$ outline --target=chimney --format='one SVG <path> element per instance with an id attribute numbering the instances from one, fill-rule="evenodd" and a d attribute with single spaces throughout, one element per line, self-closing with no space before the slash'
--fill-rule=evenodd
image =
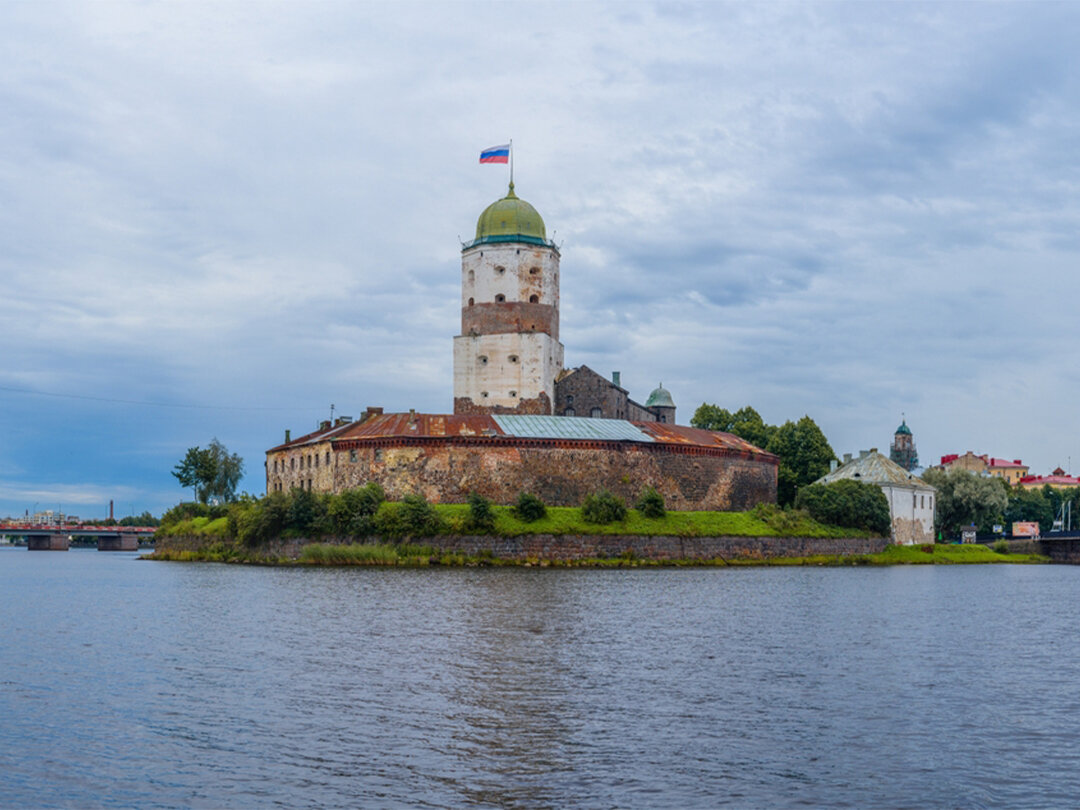
<path id="1" fill-rule="evenodd" d="M 291 432 L 288 428 L 285 431 L 285 442 L 286 444 L 290 442 L 291 440 Z"/>
<path id="2" fill-rule="evenodd" d="M 361 422 L 365 422 L 375 416 L 383 414 L 383 407 L 368 406 L 361 418 Z"/>
<path id="3" fill-rule="evenodd" d="M 621 387 L 621 371 L 612 371 L 612 382 L 616 387 Z"/>
<path id="4" fill-rule="evenodd" d="M 830 473 L 835 472 L 838 466 L 838 460 L 834 458 L 830 460 L 830 467 L 829 469 Z"/>
<path id="5" fill-rule="evenodd" d="M 859 453 L 859 458 L 861 459 L 865 458 L 868 454 L 868 451 L 864 450 L 860 450 Z"/>
<path id="6" fill-rule="evenodd" d="M 114 503 L 112 499 L 110 499 L 109 506 L 109 520 L 114 520 Z"/>
<path id="7" fill-rule="evenodd" d="M 351 416 L 339 416 L 336 420 L 335 427 L 350 424 L 353 420 Z"/>
<path id="8" fill-rule="evenodd" d="M 871 454 L 875 454 L 878 453 L 878 448 L 874 447 L 875 448 L 871 448 L 868 452 Z"/>
<path id="9" fill-rule="evenodd" d="M 850 453 L 845 453 L 844 456 L 844 462 L 845 464 L 849 463 L 852 459 L 852 454 Z"/>
<path id="10" fill-rule="evenodd" d="M 319 424 L 319 431 L 325 431 L 329 429 L 331 425 L 330 420 L 322 420 Z"/>

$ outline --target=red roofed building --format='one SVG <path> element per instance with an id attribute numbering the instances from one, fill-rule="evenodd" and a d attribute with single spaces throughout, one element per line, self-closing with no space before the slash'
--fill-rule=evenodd
<path id="1" fill-rule="evenodd" d="M 1048 476 L 1025 476 L 1019 480 L 1018 485 L 1026 489 L 1037 489 L 1045 486 L 1049 486 L 1055 489 L 1066 489 L 1080 487 L 1080 478 L 1066 474 L 1064 470 L 1059 467 Z"/>
<path id="2" fill-rule="evenodd" d="M 955 454 L 943 455 L 941 459 L 940 467 L 944 469 L 956 468 L 970 471 L 978 474 L 1001 478 L 1011 485 L 1016 485 L 1027 475 L 1029 467 L 1018 459 L 1011 460 L 991 457 L 987 454 L 977 455 L 968 450 L 964 455 Z"/>

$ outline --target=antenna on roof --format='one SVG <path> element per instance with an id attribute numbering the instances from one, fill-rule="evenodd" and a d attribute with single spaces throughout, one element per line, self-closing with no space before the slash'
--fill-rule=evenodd
<path id="1" fill-rule="evenodd" d="M 335 405 L 331 402 L 330 409 L 330 421 L 333 425 L 334 417 Z"/>

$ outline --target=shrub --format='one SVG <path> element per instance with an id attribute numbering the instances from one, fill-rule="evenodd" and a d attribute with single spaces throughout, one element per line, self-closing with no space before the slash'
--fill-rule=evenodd
<path id="1" fill-rule="evenodd" d="M 516 503 L 511 510 L 514 516 L 518 519 L 524 522 L 529 523 L 543 519 L 547 513 L 546 506 L 539 497 L 523 491 L 519 495 Z"/>
<path id="2" fill-rule="evenodd" d="M 290 493 L 290 501 L 288 513 L 288 528 L 303 535 L 309 536 L 321 534 L 327 527 L 327 505 L 323 499 L 310 490 L 304 489 L 297 489 Z"/>
<path id="3" fill-rule="evenodd" d="M 806 509 L 815 520 L 837 526 L 865 529 L 886 537 L 890 532 L 890 525 L 888 501 L 879 487 L 853 480 L 846 479 L 827 484 L 812 484 L 801 489 L 798 494 L 797 505 Z"/>
<path id="4" fill-rule="evenodd" d="M 999 539 L 994 543 L 992 548 L 994 552 L 1001 554 L 1006 554 L 1010 553 L 1009 542 L 1003 539 Z"/>
<path id="5" fill-rule="evenodd" d="M 650 486 L 644 490 L 635 505 L 635 507 L 642 516 L 648 518 L 663 518 L 666 513 L 664 498 L 655 488 Z"/>
<path id="6" fill-rule="evenodd" d="M 330 498 L 328 506 L 328 517 L 331 530 L 340 536 L 367 537 L 375 531 L 373 518 L 379 507 L 385 500 L 385 492 L 377 482 L 368 482 L 364 487 L 347 490 Z"/>
<path id="7" fill-rule="evenodd" d="M 581 508 L 583 520 L 591 523 L 604 524 L 625 520 L 627 512 L 626 505 L 621 499 L 606 490 L 602 490 L 586 497 Z"/>
<path id="8" fill-rule="evenodd" d="M 476 492 L 471 492 L 468 501 L 469 512 L 465 525 L 466 530 L 477 532 L 491 532 L 495 526 L 495 517 L 491 501 Z"/>
<path id="9" fill-rule="evenodd" d="M 401 524 L 405 534 L 416 537 L 422 537 L 438 534 L 442 527 L 442 522 L 436 509 L 421 494 L 414 494 L 404 497 L 400 507 Z"/>
<path id="10" fill-rule="evenodd" d="M 401 538 L 405 531 L 401 514 L 401 503 L 386 501 L 381 504 L 372 518 L 372 525 L 375 532 L 381 537 L 391 539 Z"/>

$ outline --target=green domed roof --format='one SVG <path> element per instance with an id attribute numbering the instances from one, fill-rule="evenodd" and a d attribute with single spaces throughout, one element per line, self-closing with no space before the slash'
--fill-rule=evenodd
<path id="1" fill-rule="evenodd" d="M 547 244 L 544 221 L 532 205 L 516 196 L 513 183 L 510 183 L 508 194 L 487 207 L 479 217 L 476 230 L 476 240 L 473 244 L 483 241 L 520 241 Z"/>
<path id="2" fill-rule="evenodd" d="M 911 435 L 911 430 L 906 424 L 906 420 L 903 420 L 901 425 L 897 429 L 894 434 L 900 434 Z"/>
<path id="3" fill-rule="evenodd" d="M 645 407 L 676 407 L 669 391 L 663 388 L 662 382 L 659 387 L 653 390 L 645 404 Z"/>

